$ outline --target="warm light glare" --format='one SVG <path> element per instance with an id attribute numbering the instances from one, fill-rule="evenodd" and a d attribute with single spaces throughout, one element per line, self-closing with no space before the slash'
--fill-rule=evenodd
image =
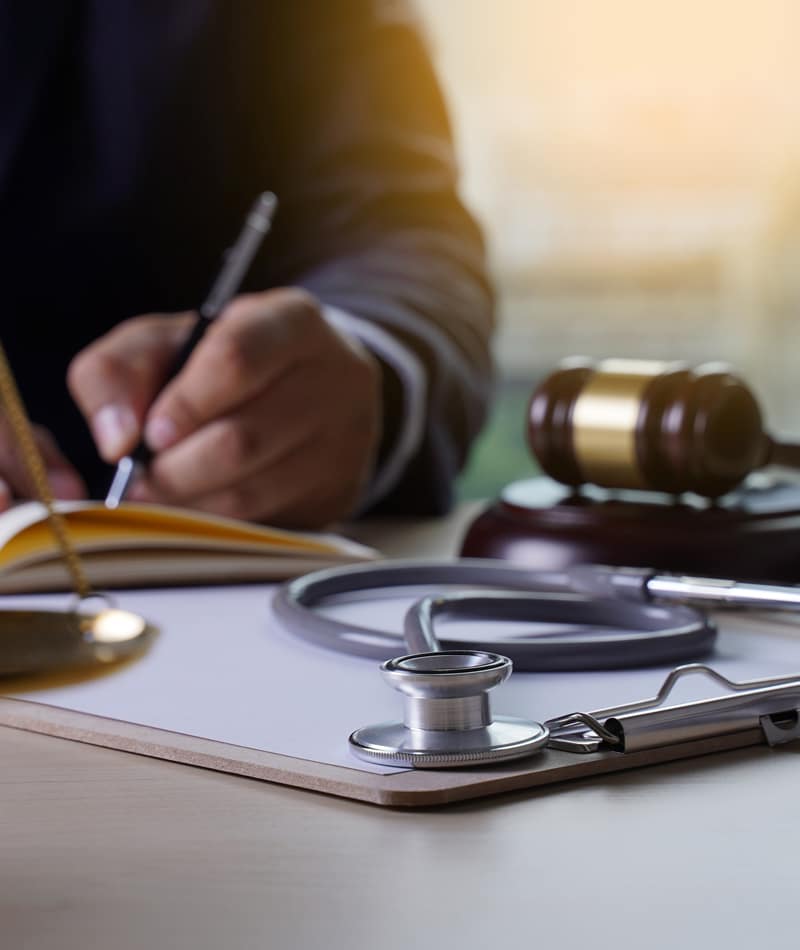
<path id="1" fill-rule="evenodd" d="M 135 639 L 144 632 L 146 625 L 144 619 L 133 613 L 118 609 L 106 609 L 93 617 L 91 625 L 92 639 L 98 643 L 109 644 L 125 642 Z"/>
<path id="2" fill-rule="evenodd" d="M 691 360 L 725 359 L 749 376 L 777 423 L 794 428 L 798 388 L 793 354 L 797 352 L 800 295 L 800 60 L 795 49 L 800 31 L 800 3 L 790 0 L 565 0 L 417 0 L 451 108 L 464 172 L 464 194 L 486 226 L 501 299 L 502 330 L 498 343 L 499 362 L 512 377 L 536 379 L 567 354 Z"/>

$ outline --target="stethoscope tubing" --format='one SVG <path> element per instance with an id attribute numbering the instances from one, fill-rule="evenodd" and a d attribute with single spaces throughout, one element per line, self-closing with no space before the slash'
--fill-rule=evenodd
<path id="1" fill-rule="evenodd" d="M 563 572 L 534 570 L 490 560 L 466 559 L 459 561 L 413 560 L 351 565 L 317 571 L 291 581 L 279 588 L 272 603 L 275 614 L 287 631 L 314 644 L 343 653 L 385 661 L 406 652 L 475 649 L 476 642 L 435 633 L 434 619 L 448 614 L 476 619 L 510 620 L 564 624 L 567 630 L 523 637 L 491 637 L 481 642 L 480 647 L 510 657 L 517 671 L 595 670 L 647 666 L 696 659 L 712 650 L 717 630 L 702 612 L 683 606 L 664 606 L 586 595 L 571 590 L 569 576 Z M 331 598 L 401 587 L 427 589 L 454 586 L 478 589 L 423 596 L 406 614 L 404 638 L 393 633 L 333 619 L 315 609 Z"/>

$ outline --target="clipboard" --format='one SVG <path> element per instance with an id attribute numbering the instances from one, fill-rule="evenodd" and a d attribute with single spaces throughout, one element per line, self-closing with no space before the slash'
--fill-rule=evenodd
<path id="1" fill-rule="evenodd" d="M 549 748 L 533 757 L 492 767 L 430 771 L 377 768 L 350 758 L 345 747 L 349 731 L 374 719 L 398 718 L 397 700 L 379 679 L 376 663 L 312 647 L 275 628 L 269 609 L 269 588 L 252 586 L 223 589 L 127 592 L 119 597 L 162 629 L 158 640 L 147 657 L 90 679 L 9 682 L 0 703 L 0 724 L 101 746 L 382 805 L 406 807 L 436 806 L 769 742 L 762 718 L 767 716 L 777 742 L 798 738 L 797 707 L 800 703 L 800 681 L 762 714 L 757 704 L 716 732 L 683 731 L 675 740 L 622 752 L 605 747 L 580 752 Z M 658 669 L 621 674 L 515 674 L 516 692 L 495 699 L 499 711 L 539 718 L 609 705 L 601 700 L 613 694 L 629 704 L 654 694 L 666 671 Z M 738 680 L 800 670 L 800 623 L 789 617 L 748 615 L 723 620 L 718 655 L 710 661 Z M 296 730 L 283 741 L 280 728 L 297 718 Z"/>

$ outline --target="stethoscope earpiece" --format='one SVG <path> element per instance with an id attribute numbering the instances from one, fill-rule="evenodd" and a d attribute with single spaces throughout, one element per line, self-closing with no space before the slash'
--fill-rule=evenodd
<path id="1" fill-rule="evenodd" d="M 349 739 L 352 751 L 360 758 L 381 765 L 421 768 L 450 768 L 489 764 L 527 756 L 545 747 L 550 731 L 540 723 L 507 717 L 491 718 L 488 691 L 508 678 L 513 664 L 507 657 L 478 650 L 456 650 L 408 655 L 387 661 L 380 668 L 389 685 L 404 694 L 404 722 L 388 722 L 353 731 Z"/>

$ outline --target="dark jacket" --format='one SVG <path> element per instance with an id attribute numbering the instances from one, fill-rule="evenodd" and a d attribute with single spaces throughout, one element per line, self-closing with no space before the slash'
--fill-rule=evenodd
<path id="1" fill-rule="evenodd" d="M 456 196 L 453 157 L 446 115 L 423 47 L 402 3 L 352 0 L 0 0 L 0 330 L 34 420 L 48 426 L 98 495 L 106 490 L 107 474 L 65 389 L 65 372 L 70 356 L 120 320 L 141 313 L 197 307 L 219 265 L 221 248 L 234 236 L 255 193 L 269 187 L 281 199 L 274 229 L 247 279 L 246 290 L 294 283 L 305 286 L 327 303 L 383 325 L 417 352 L 428 369 L 430 403 L 425 441 L 402 481 L 380 505 L 386 510 L 425 513 L 447 508 L 453 477 L 484 417 L 490 373 L 488 346 L 492 310 L 480 235 Z M 398 428 L 400 405 L 397 379 L 385 371 L 386 445 Z"/>

